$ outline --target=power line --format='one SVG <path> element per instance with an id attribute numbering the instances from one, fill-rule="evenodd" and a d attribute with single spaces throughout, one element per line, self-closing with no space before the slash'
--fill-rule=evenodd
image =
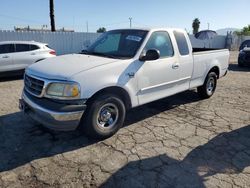
<path id="1" fill-rule="evenodd" d="M 107 26 L 105 27 L 109 26 L 116 25 L 124 23 L 127 23 L 127 21 L 122 21 L 120 22 L 112 23 L 100 24 L 102 23 L 98 24 L 89 24 L 90 27 L 94 27 L 103 26 Z"/>
<path id="2" fill-rule="evenodd" d="M 137 22 L 133 21 L 133 23 L 137 24 L 135 25 L 140 25 L 144 27 L 150 27 L 150 26 L 143 23 L 138 22 L 136 21 Z"/>
<path id="3" fill-rule="evenodd" d="M 23 18 L 17 17 L 6 15 L 0 14 L 0 17 L 4 17 L 7 18 L 21 21 L 30 22 L 42 24 L 44 24 L 44 23 L 39 21 L 27 19 Z"/>

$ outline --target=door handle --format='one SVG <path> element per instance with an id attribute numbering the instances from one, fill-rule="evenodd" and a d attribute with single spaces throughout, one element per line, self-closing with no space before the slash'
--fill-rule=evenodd
<path id="1" fill-rule="evenodd" d="M 32 53 L 29 55 L 36 55 L 36 53 Z"/>
<path id="2" fill-rule="evenodd" d="M 133 72 L 128 73 L 126 74 L 130 77 L 128 78 L 133 78 L 135 75 L 135 73 Z"/>
<path id="3" fill-rule="evenodd" d="M 9 58 L 9 56 L 5 55 L 6 56 L 2 56 L 2 58 Z"/>
<path id="4" fill-rule="evenodd" d="M 172 66 L 173 69 L 178 69 L 179 67 L 179 63 L 174 63 Z"/>

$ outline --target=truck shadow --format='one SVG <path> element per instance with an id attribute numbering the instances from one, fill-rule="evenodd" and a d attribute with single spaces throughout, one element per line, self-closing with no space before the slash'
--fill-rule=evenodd
<path id="1" fill-rule="evenodd" d="M 76 131 L 72 132 L 56 132 L 47 130 L 36 123 L 28 119 L 20 112 L 9 114 L 10 115 L 0 116 L 0 172 L 10 170 L 26 164 L 34 160 L 55 155 L 85 147 L 98 142 L 98 140 L 91 140 L 84 136 L 79 132 Z M 188 91 L 184 93 L 148 104 L 130 111 L 126 119 L 125 126 L 126 126 L 152 116 L 161 112 L 166 111 L 180 104 L 185 104 L 197 101 L 199 98 L 197 94 L 191 91 Z"/>
<path id="2" fill-rule="evenodd" d="M 228 69 L 229 71 L 244 72 L 250 72 L 250 66 L 246 67 L 240 67 L 236 64 L 229 64 L 229 68 Z"/>
<path id="3" fill-rule="evenodd" d="M 23 78 L 23 74 L 21 73 L 14 73 L 8 74 L 0 73 L 0 82 L 5 82 L 18 80 L 22 80 Z"/>
<path id="4" fill-rule="evenodd" d="M 242 172 L 245 168 L 250 166 L 250 125 L 241 128 L 227 133 L 221 133 L 205 144 L 198 147 L 189 152 L 183 160 L 177 160 L 167 156 L 167 154 L 161 155 L 154 157 L 136 161 L 129 163 L 112 175 L 101 187 L 161 187 L 206 187 L 205 184 L 206 180 L 211 176 L 218 174 L 237 174 Z M 221 182 L 219 179 L 217 183 Z"/>
<path id="5" fill-rule="evenodd" d="M 128 112 L 124 127 L 147 118 L 161 113 L 162 112 L 170 110 L 181 105 L 195 102 L 200 101 L 202 100 L 194 90 L 189 90 L 191 91 L 187 91 L 162 99 L 146 104 L 130 110 Z"/>

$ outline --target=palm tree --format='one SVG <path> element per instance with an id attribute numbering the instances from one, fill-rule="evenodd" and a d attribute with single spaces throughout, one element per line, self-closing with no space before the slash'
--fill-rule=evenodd
<path id="1" fill-rule="evenodd" d="M 49 1 L 50 5 L 50 15 L 51 27 L 51 31 L 54 32 L 56 31 L 55 27 L 55 23 L 54 8 L 54 0 L 51 0 Z"/>
<path id="2" fill-rule="evenodd" d="M 198 33 L 200 26 L 200 22 L 198 18 L 195 18 L 193 21 L 192 25 L 193 29 L 193 34 L 194 34 Z"/>

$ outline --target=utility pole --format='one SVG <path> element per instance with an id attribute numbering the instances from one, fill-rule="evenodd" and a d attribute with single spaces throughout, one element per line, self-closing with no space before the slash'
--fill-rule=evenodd
<path id="1" fill-rule="evenodd" d="M 130 23 L 130 28 L 132 28 L 132 17 L 129 17 Z"/>
<path id="2" fill-rule="evenodd" d="M 210 23 L 206 23 L 208 24 L 208 31 L 210 28 Z"/>
<path id="3" fill-rule="evenodd" d="M 50 0 L 49 2 L 50 10 L 50 16 L 51 26 L 51 30 L 52 32 L 56 31 L 55 26 L 55 22 L 54 7 L 54 0 Z"/>
<path id="4" fill-rule="evenodd" d="M 89 32 L 88 24 L 88 20 L 86 23 L 87 33 Z"/>

